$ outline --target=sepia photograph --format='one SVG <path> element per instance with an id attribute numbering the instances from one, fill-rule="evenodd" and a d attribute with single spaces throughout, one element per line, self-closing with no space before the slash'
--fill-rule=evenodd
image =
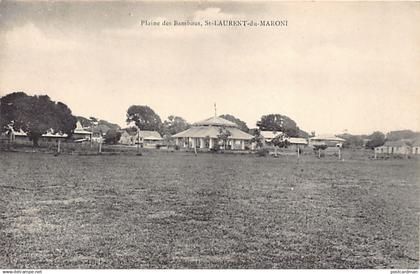
<path id="1" fill-rule="evenodd" d="M 0 274 L 36 273 L 71 270 L 228 270 L 241 269 L 264 270 L 381 270 L 385 273 L 415 274 L 419 268 L 420 180 L 420 2 L 224 1 L 174 1 L 0 0 Z"/>

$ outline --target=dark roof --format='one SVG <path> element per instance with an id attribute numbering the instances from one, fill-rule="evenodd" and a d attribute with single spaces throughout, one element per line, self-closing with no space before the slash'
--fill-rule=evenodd
<path id="1" fill-rule="evenodd" d="M 401 147 L 408 146 L 408 145 L 405 141 L 399 140 L 397 141 L 386 141 L 384 145 L 382 146 L 387 147 Z"/>
<path id="2" fill-rule="evenodd" d="M 238 125 L 221 117 L 215 116 L 195 123 L 192 125 L 197 126 L 219 126 L 234 127 L 238 127 Z"/>
<path id="3" fill-rule="evenodd" d="M 420 147 L 420 139 L 416 139 L 412 141 L 412 146 L 419 147 Z"/>

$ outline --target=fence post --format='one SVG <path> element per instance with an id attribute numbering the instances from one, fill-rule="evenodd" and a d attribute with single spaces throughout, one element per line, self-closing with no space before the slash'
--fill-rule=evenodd
<path id="1" fill-rule="evenodd" d="M 57 148 L 57 153 L 60 153 L 61 152 L 60 145 L 61 141 L 59 138 Z"/>

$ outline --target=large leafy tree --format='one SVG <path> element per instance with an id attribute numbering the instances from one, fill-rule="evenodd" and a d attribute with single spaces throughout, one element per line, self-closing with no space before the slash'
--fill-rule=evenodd
<path id="1" fill-rule="evenodd" d="M 271 142 L 274 146 L 275 150 L 275 154 L 276 158 L 278 156 L 277 149 L 278 148 L 287 148 L 289 144 L 289 142 L 286 138 L 286 135 L 284 134 L 279 134 L 274 138 L 273 138 Z"/>
<path id="2" fill-rule="evenodd" d="M 219 130 L 219 134 L 218 132 L 216 144 L 219 144 L 219 141 L 222 141 L 223 147 L 225 150 L 229 137 L 231 136 L 231 132 L 225 127 L 220 127 Z"/>
<path id="3" fill-rule="evenodd" d="M 285 133 L 288 137 L 299 137 L 301 132 L 295 121 L 288 117 L 284 115 L 278 114 L 269 114 L 267 115 L 263 115 L 259 121 L 258 120 L 257 125 L 261 131 L 270 131 L 281 132 Z"/>
<path id="4" fill-rule="evenodd" d="M 121 132 L 116 130 L 112 128 L 108 130 L 105 135 L 104 138 L 106 144 L 117 144 L 121 137 Z"/>
<path id="5" fill-rule="evenodd" d="M 15 92 L 7 95 L 1 98 L 0 107 L 1 126 L 3 131 L 10 126 L 17 131 L 21 130 L 27 133 L 28 137 L 32 140 L 34 146 L 38 146 L 39 137 L 48 132 L 72 135 L 75 128 L 77 120 L 72 114 L 71 111 L 64 103 L 52 101 L 49 96 L 45 95 L 36 96 L 30 96 L 22 92 Z"/>
<path id="6" fill-rule="evenodd" d="M 373 132 L 368 138 L 371 139 L 366 143 L 366 147 L 372 149 L 376 147 L 381 146 L 385 143 L 385 136 L 382 132 L 376 131 L 377 132 Z"/>
<path id="7" fill-rule="evenodd" d="M 251 141 L 255 143 L 256 143 L 256 147 L 259 148 L 260 148 L 264 147 L 265 143 L 264 141 L 264 137 L 261 135 L 261 131 L 258 128 L 251 131 L 254 131 L 253 135 L 254 135 L 253 139 Z"/>
<path id="8" fill-rule="evenodd" d="M 160 131 L 162 124 L 160 117 L 151 108 L 147 106 L 137 105 L 133 105 L 128 108 L 126 116 L 127 116 L 126 122 L 129 123 L 134 122 L 139 129 L 142 130 Z"/>
<path id="9" fill-rule="evenodd" d="M 162 131 L 163 135 L 167 136 L 171 136 L 175 134 L 183 131 L 189 128 L 190 126 L 187 121 L 183 118 L 178 116 L 170 115 L 163 123 L 162 127 Z"/>
<path id="10" fill-rule="evenodd" d="M 249 132 L 249 129 L 245 122 L 234 116 L 229 114 L 223 114 L 225 115 L 221 115 L 220 117 L 237 124 L 239 128 L 240 129 L 245 132 Z"/>
<path id="11" fill-rule="evenodd" d="M 345 139 L 345 143 L 344 141 L 343 146 L 345 148 L 351 148 L 362 147 L 364 143 L 364 141 L 363 139 L 367 137 L 363 135 L 354 135 L 346 133 L 344 134 L 338 135 L 338 137 Z"/>

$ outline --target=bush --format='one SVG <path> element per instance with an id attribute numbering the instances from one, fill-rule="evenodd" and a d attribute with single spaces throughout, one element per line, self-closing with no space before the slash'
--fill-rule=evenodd
<path id="1" fill-rule="evenodd" d="M 219 152 L 221 150 L 220 145 L 216 142 L 212 148 L 211 147 L 210 151 L 215 152 Z"/>
<path id="2" fill-rule="evenodd" d="M 179 150 L 180 148 L 180 146 L 179 145 L 175 145 L 174 149 L 175 147 L 175 150 Z"/>
<path id="3" fill-rule="evenodd" d="M 269 149 L 265 148 L 260 148 L 257 152 L 256 154 L 260 157 L 264 157 L 268 155 L 269 153 Z"/>

